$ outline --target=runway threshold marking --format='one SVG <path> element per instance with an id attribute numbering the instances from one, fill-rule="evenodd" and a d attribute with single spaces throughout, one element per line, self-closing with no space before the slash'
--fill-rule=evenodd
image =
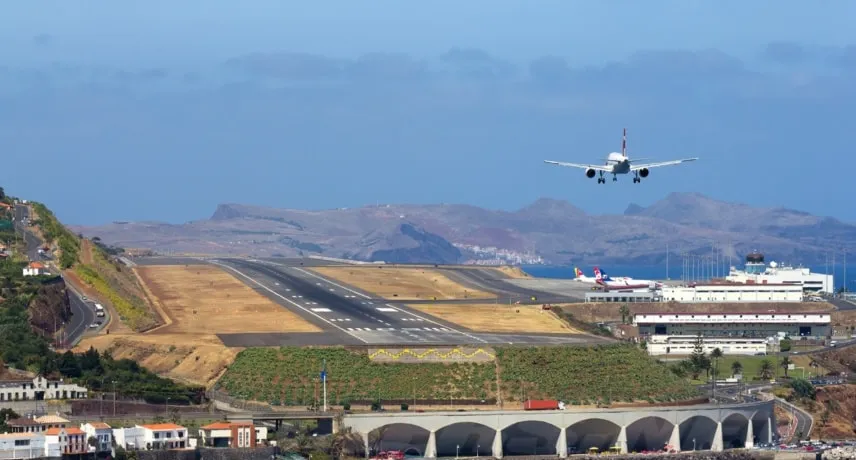
<path id="1" fill-rule="evenodd" d="M 369 342 L 360 337 L 326 319 L 320 315 L 310 310 L 267 287 L 253 278 L 230 266 L 217 261 L 211 261 L 216 265 L 226 268 L 255 283 L 255 284 L 296 307 L 299 308 L 305 312 L 314 316 L 337 329 L 359 340 L 364 343 L 368 343 Z"/>
<path id="2" fill-rule="evenodd" d="M 296 267 L 286 267 L 287 268 L 291 268 L 300 272 L 338 287 L 366 299 L 371 299 L 371 297 L 349 288 L 329 280 L 329 279 L 323 277 L 306 270 Z M 443 327 L 444 325 L 432 320 L 423 317 L 411 312 L 403 310 L 399 310 L 404 313 L 439 326 Z M 464 332 L 459 331 L 455 329 L 450 329 L 450 331 L 458 333 L 472 339 L 485 343 L 489 343 L 483 339 Z M 394 306 L 387 303 L 385 307 L 394 308 Z"/>

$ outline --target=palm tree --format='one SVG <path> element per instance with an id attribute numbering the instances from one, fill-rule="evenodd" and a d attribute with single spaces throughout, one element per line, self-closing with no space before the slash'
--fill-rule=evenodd
<path id="1" fill-rule="evenodd" d="M 713 361 L 713 375 L 715 379 L 718 375 L 718 363 L 719 359 L 723 357 L 723 353 L 721 349 L 717 347 L 710 352 L 710 357 Z"/>
<path id="2" fill-rule="evenodd" d="M 763 359 L 761 363 L 759 369 L 759 373 L 762 379 L 766 380 L 772 378 L 773 374 L 773 365 L 771 361 L 767 359 Z"/>
<path id="3" fill-rule="evenodd" d="M 738 361 L 734 361 L 731 366 L 732 376 L 733 377 L 738 374 L 742 373 L 743 368 L 742 364 Z"/>
<path id="4" fill-rule="evenodd" d="M 791 363 L 788 356 L 784 356 L 781 361 L 781 366 L 784 370 L 784 375 L 786 379 L 788 375 L 789 366 Z"/>

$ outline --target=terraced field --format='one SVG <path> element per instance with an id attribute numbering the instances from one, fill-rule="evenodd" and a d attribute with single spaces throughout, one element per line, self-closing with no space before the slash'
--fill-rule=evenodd
<path id="1" fill-rule="evenodd" d="M 335 405 L 354 401 L 395 400 L 478 400 L 500 398 L 506 402 L 543 398 L 559 399 L 572 404 L 586 405 L 601 402 L 675 401 L 693 398 L 698 394 L 689 383 L 674 376 L 665 366 L 658 364 L 643 351 L 626 344 L 594 347 L 535 347 L 529 348 L 497 347 L 495 362 L 401 363 L 371 361 L 368 350 L 351 350 L 343 348 L 257 348 L 242 351 L 218 383 L 218 388 L 237 398 L 289 406 L 310 404 L 320 398 L 320 372 L 325 358 L 328 372 L 328 400 Z"/>

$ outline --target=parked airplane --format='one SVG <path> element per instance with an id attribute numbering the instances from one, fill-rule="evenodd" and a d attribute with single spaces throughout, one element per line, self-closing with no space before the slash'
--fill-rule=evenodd
<path id="1" fill-rule="evenodd" d="M 650 280 L 640 280 L 627 277 L 618 277 L 612 278 L 605 272 L 600 270 L 599 267 L 594 267 L 595 279 L 597 283 L 609 288 L 636 289 L 643 289 L 658 288 L 662 287 L 662 283 L 657 282 Z"/>
<path id="2" fill-rule="evenodd" d="M 636 164 L 632 164 L 632 160 L 626 155 L 626 129 L 625 127 L 622 142 L 622 149 L 620 153 L 617 152 L 609 153 L 603 165 L 582 164 L 545 160 L 545 163 L 568 167 L 585 169 L 585 173 L 588 178 L 592 178 L 599 173 L 598 183 L 605 183 L 604 174 L 613 174 L 613 181 L 617 181 L 617 174 L 623 174 L 634 173 L 633 183 L 637 183 L 641 182 L 641 178 L 647 177 L 651 168 L 674 165 L 697 160 L 699 158 L 691 158 L 651 163 Z M 637 159 L 634 161 L 640 161 L 645 159 Z"/>
<path id="3" fill-rule="evenodd" d="M 574 280 L 580 282 L 591 284 L 597 284 L 596 278 L 590 277 L 585 276 L 582 270 L 581 271 L 578 267 L 574 267 L 575 276 Z"/>

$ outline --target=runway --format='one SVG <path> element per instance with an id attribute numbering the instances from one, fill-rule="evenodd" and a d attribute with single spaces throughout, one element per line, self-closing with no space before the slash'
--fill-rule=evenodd
<path id="1" fill-rule="evenodd" d="M 223 334 L 218 336 L 228 346 L 314 345 L 340 344 L 345 345 L 388 345 L 541 344 L 571 344 L 606 343 L 608 339 L 583 335 L 499 334 L 477 333 L 409 309 L 405 305 L 377 298 L 367 293 L 311 272 L 293 260 L 276 262 L 254 259 L 219 258 L 207 261 L 225 269 L 254 289 L 325 330 L 325 334 Z"/>

